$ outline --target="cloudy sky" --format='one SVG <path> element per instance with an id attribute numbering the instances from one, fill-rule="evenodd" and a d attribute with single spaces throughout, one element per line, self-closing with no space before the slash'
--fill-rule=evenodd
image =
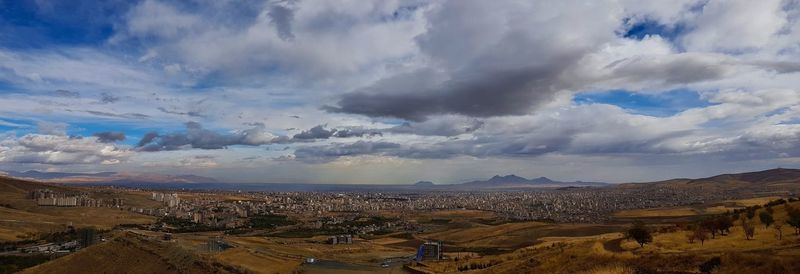
<path id="1" fill-rule="evenodd" d="M 552 1 L 217 1 L 30 1 L 0 0 L 0 170 L 29 170 L 83 172 L 116 171 L 206 175 L 230 182 L 411 183 L 420 180 L 449 183 L 510 173 L 530 177 L 546 176 L 554 179 L 623 182 L 701 176 L 778 167 L 800 167 L 800 0 Z"/>

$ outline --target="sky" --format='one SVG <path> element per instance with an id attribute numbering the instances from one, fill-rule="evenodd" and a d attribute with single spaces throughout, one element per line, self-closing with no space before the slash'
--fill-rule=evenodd
<path id="1" fill-rule="evenodd" d="M 414 1 L 322 1 L 310 0 L 254 1 L 199 0 L 181 1 L 32 1 L 0 0 L 0 171 L 144 172 L 209 176 L 227 182 L 405 184 L 421 180 L 450 183 L 508 174 L 565 180 L 628 182 L 704 176 L 781 167 L 800 168 L 800 0 L 550 1 Z"/>

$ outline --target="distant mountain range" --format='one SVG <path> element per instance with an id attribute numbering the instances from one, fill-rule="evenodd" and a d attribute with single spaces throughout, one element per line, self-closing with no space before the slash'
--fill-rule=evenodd
<path id="1" fill-rule="evenodd" d="M 523 189 L 551 189 L 565 187 L 602 187 L 608 185 L 604 183 L 594 182 L 564 182 L 556 181 L 543 177 L 528 179 L 516 175 L 496 176 L 484 181 L 475 181 L 453 184 L 435 184 L 429 181 L 422 181 L 408 185 L 368 185 L 346 184 L 313 184 L 291 183 L 242 183 L 220 182 L 212 178 L 193 175 L 168 175 L 148 173 L 107 172 L 93 173 L 44 172 L 31 170 L 23 172 L 9 171 L 5 172 L 7 176 L 24 179 L 53 183 L 89 185 L 108 185 L 143 188 L 211 189 L 234 190 L 269 191 L 410 191 L 425 190 L 448 191 L 514 190 Z"/>
<path id="2" fill-rule="evenodd" d="M 91 183 L 114 184 L 123 185 L 127 183 L 169 183 L 173 184 L 178 183 L 218 183 L 216 179 L 207 177 L 192 175 L 169 175 L 150 173 L 109 172 L 89 173 L 46 172 L 42 172 L 33 170 L 23 172 L 7 171 L 3 172 L 8 176 L 23 179 L 54 183 L 93 184 Z"/>
<path id="3" fill-rule="evenodd" d="M 600 187 L 608 185 L 607 183 L 597 182 L 581 182 L 583 181 L 567 182 L 555 181 L 545 177 L 541 177 L 530 179 L 511 174 L 504 176 L 496 175 L 489 179 L 484 181 L 473 181 L 459 184 L 460 187 L 487 189 L 504 188 L 537 188 L 572 187 Z"/>
<path id="4" fill-rule="evenodd" d="M 702 189 L 702 191 L 730 191 L 734 190 L 754 192 L 785 191 L 800 193 L 800 169 L 790 169 L 781 168 L 754 172 L 731 174 L 724 174 L 711 177 L 695 179 L 681 178 L 663 181 L 642 183 L 609 184 L 598 182 L 562 182 L 543 177 L 529 179 L 515 175 L 496 175 L 486 180 L 479 180 L 453 184 L 438 184 L 428 181 L 422 181 L 412 184 L 399 184 L 387 185 L 373 184 L 369 185 L 349 184 L 314 184 L 292 183 L 243 183 L 221 182 L 212 178 L 193 175 L 169 175 L 146 173 L 107 172 L 95 173 L 76 173 L 31 171 L 21 172 L 4 172 L 7 176 L 43 182 L 88 185 L 108 185 L 143 188 L 180 189 L 204 189 L 258 191 L 423 191 L 494 191 L 537 190 L 554 190 L 571 187 L 607 187 L 630 188 L 658 186 L 664 186 L 673 188 Z"/>

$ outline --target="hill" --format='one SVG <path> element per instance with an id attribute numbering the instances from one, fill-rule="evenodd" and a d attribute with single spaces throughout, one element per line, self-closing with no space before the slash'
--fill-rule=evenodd
<path id="1" fill-rule="evenodd" d="M 235 268 L 223 265 L 217 262 L 213 262 L 175 245 L 129 232 L 124 232 L 108 242 L 95 245 L 74 253 L 25 270 L 21 273 L 227 273 L 238 272 Z"/>
<path id="2" fill-rule="evenodd" d="M 769 185 L 777 183 L 790 182 L 797 182 L 800 178 L 800 169 L 795 169 L 775 168 L 777 169 L 772 169 L 760 171 L 735 174 L 724 174 L 711 177 L 691 180 L 687 184 L 710 183 L 716 183 L 723 184 L 733 182 L 739 182 L 753 184 Z"/>
<path id="3" fill-rule="evenodd" d="M 63 193 L 88 193 L 89 197 L 94 197 L 107 199 L 112 198 L 121 198 L 132 205 L 144 206 L 150 204 L 157 203 L 146 198 L 147 193 L 110 192 L 106 191 L 98 192 L 86 189 L 55 184 L 50 184 L 5 177 L 0 177 L 0 242 L 20 240 L 32 234 L 45 233 L 64 230 L 66 226 L 71 224 L 76 227 L 83 227 L 92 226 L 102 229 L 110 229 L 119 224 L 134 223 L 151 223 L 156 218 L 144 215 L 109 207 L 48 207 L 38 206 L 34 200 L 28 198 L 30 191 L 38 189 L 48 189 Z"/>
<path id="4" fill-rule="evenodd" d="M 622 233 L 614 232 L 581 237 L 571 236 L 540 237 L 534 244 L 505 253 L 476 256 L 470 255 L 456 259 L 428 262 L 413 267 L 413 269 L 426 273 L 455 273 L 465 271 L 469 273 L 676 273 L 701 273 L 701 265 L 710 265 L 711 273 L 797 273 L 800 263 L 797 259 L 800 254 L 799 237 L 789 225 L 767 227 L 756 217 L 751 220 L 743 219 L 736 219 L 729 231 L 722 235 L 710 236 L 704 242 L 687 240 L 696 228 L 694 223 L 656 224 L 647 226 L 653 237 L 653 242 L 642 247 Z M 436 236 L 455 241 L 472 237 L 505 237 L 514 231 L 493 234 L 504 229 L 519 228 L 527 224 L 506 224 L 492 227 L 458 229 Z M 800 208 L 800 202 L 791 202 L 787 204 L 771 206 L 769 210 L 775 218 L 776 224 L 786 222 L 789 208 Z M 741 225 L 744 220 L 755 227 L 754 237 L 748 240 Z M 767 212 L 767 208 L 758 208 L 757 213 Z M 529 225 L 531 231 L 537 232 L 534 225 Z"/>
<path id="5" fill-rule="evenodd" d="M 692 179 L 688 179 L 684 178 L 645 183 L 630 183 L 617 185 L 616 187 L 624 188 L 651 187 L 656 186 L 673 188 L 688 189 L 717 192 L 726 192 L 731 193 L 735 192 L 756 194 L 764 196 L 792 194 L 800 192 L 800 169 L 796 169 L 777 168 L 767 170 L 742 173 L 724 174 L 704 178 Z"/>
<path id="6" fill-rule="evenodd" d="M 452 188 L 463 189 L 498 189 L 521 188 L 548 188 L 567 187 L 606 186 L 606 183 L 596 182 L 584 182 L 580 181 L 570 182 L 564 182 L 552 180 L 546 177 L 541 177 L 530 179 L 511 174 L 503 176 L 496 175 L 487 180 L 481 181 L 474 181 L 458 184 L 451 185 Z"/>

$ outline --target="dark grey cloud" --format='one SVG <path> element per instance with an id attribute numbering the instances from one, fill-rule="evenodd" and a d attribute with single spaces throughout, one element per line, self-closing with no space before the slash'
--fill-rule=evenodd
<path id="1" fill-rule="evenodd" d="M 437 116 L 437 117 L 421 122 L 417 122 L 413 123 L 405 122 L 400 125 L 387 129 L 383 130 L 384 132 L 400 134 L 409 134 L 429 136 L 455 136 L 473 132 L 483 127 L 484 122 L 478 119 L 470 118 L 447 116 Z"/>
<path id="2" fill-rule="evenodd" d="M 303 131 L 291 137 L 293 141 L 302 142 L 310 141 L 320 139 L 339 138 L 362 137 L 370 137 L 383 135 L 380 130 L 374 129 L 367 129 L 360 127 L 353 127 L 337 129 L 337 128 L 326 129 L 324 125 L 319 125 Z"/>
<path id="3" fill-rule="evenodd" d="M 141 147 L 153 141 L 153 140 L 159 136 L 157 132 L 148 132 L 141 138 L 137 145 L 137 147 Z"/>
<path id="4" fill-rule="evenodd" d="M 110 143 L 121 141 L 123 141 L 127 138 L 124 132 L 116 132 L 108 131 L 106 132 L 98 132 L 93 134 L 93 136 L 97 137 L 99 142 Z"/>
<path id="5" fill-rule="evenodd" d="M 111 94 L 104 92 L 100 94 L 100 103 L 107 104 L 114 103 L 120 100 L 120 97 L 117 97 Z"/>
<path id="6" fill-rule="evenodd" d="M 107 112 L 99 111 L 88 110 L 84 112 L 94 115 L 98 116 L 111 117 L 117 118 L 138 119 L 145 119 L 150 118 L 150 116 L 145 114 L 135 113 L 126 113 L 120 114 Z"/>
<path id="7" fill-rule="evenodd" d="M 279 37 L 284 40 L 292 40 L 294 37 L 291 24 L 294 17 L 294 12 L 292 9 L 282 6 L 278 5 L 274 5 L 269 8 L 268 15 L 271 19 L 270 22 L 275 25 L 276 30 Z"/>
<path id="8" fill-rule="evenodd" d="M 380 142 L 358 141 L 351 144 L 335 144 L 331 146 L 312 146 L 299 148 L 295 150 L 294 154 L 296 159 L 306 162 L 325 162 L 339 157 L 348 156 L 353 156 L 369 154 L 379 154 L 394 151 L 403 147 L 399 144 L 390 142 Z"/>
<path id="9" fill-rule="evenodd" d="M 192 117 L 203 117 L 205 116 L 200 113 L 195 111 L 189 111 L 185 112 L 173 110 L 169 110 L 163 107 L 158 107 L 157 109 L 162 112 L 170 114 L 180 115 Z"/>
<path id="10" fill-rule="evenodd" d="M 180 132 L 161 134 L 154 132 L 147 133 L 140 141 L 137 145 L 137 150 L 142 151 L 163 151 L 189 149 L 223 149 L 235 145 L 255 146 L 275 143 L 286 142 L 288 138 L 279 136 L 275 136 L 266 131 L 265 126 L 256 126 L 252 128 L 233 133 L 220 133 L 203 128 L 202 125 L 196 122 L 187 122 L 185 125 L 186 129 L 184 132 Z"/>
<path id="11" fill-rule="evenodd" d="M 69 98 L 80 98 L 80 93 L 76 91 L 73 91 L 60 89 L 53 92 L 55 96 Z"/>
<path id="12" fill-rule="evenodd" d="M 509 115 L 519 115 L 527 113 L 544 102 L 549 102 L 556 91 L 559 71 L 558 64 L 546 67 L 535 67 L 498 71 L 485 71 L 465 72 L 439 85 L 414 90 L 398 91 L 396 87 L 381 86 L 384 82 L 380 82 L 376 85 L 362 90 L 343 95 L 339 100 L 337 106 L 325 106 L 326 111 L 360 114 L 372 117 L 393 117 L 416 121 L 423 121 L 432 115 L 449 114 L 456 114 L 475 117 L 485 117 Z M 415 73 L 396 77 L 406 78 L 410 81 L 417 81 Z"/>
<path id="13" fill-rule="evenodd" d="M 327 145 L 321 145 L 302 147 L 295 150 L 294 159 L 305 162 L 325 162 L 332 161 L 338 158 L 349 156 L 372 155 L 417 159 L 446 159 L 461 156 L 468 156 L 483 157 L 493 152 L 488 149 L 477 149 L 473 146 L 479 143 L 475 141 L 451 141 L 422 146 L 408 145 L 384 141 L 367 141 L 361 140 L 354 143 L 335 143 Z"/>
<path id="14" fill-rule="evenodd" d="M 324 125 L 319 125 L 306 130 L 305 130 L 293 136 L 293 139 L 300 140 L 326 139 L 330 138 L 336 131 L 336 129 L 331 129 L 329 130 L 324 128 Z"/>
<path id="15" fill-rule="evenodd" d="M 749 64 L 760 67 L 765 69 L 774 71 L 778 73 L 792 73 L 800 71 L 800 62 L 775 61 L 756 61 Z"/>
<path id="16" fill-rule="evenodd" d="M 553 99 L 554 93 L 575 86 L 574 79 L 566 79 L 562 76 L 576 66 L 584 56 L 595 51 L 597 47 L 616 38 L 614 31 L 621 23 L 613 18 L 595 15 L 611 10 L 597 11 L 601 7 L 563 4 L 553 5 L 537 3 L 517 2 L 501 6 L 479 1 L 469 2 L 449 1 L 427 13 L 429 29 L 415 40 L 422 53 L 431 60 L 426 67 L 402 74 L 386 77 L 370 86 L 345 94 L 333 105 L 323 107 L 326 111 L 357 114 L 373 117 L 392 117 L 421 122 L 435 115 L 454 114 L 472 117 L 489 117 L 527 114 Z M 569 41 L 553 38 L 562 36 L 566 33 L 571 33 Z"/>
<path id="17" fill-rule="evenodd" d="M 624 84 L 646 83 L 665 86 L 686 84 L 718 79 L 724 78 L 733 72 L 738 62 L 726 56 L 714 54 L 683 53 L 665 56 L 651 56 L 621 59 L 613 62 L 603 68 L 610 73 L 607 80 L 612 79 Z"/>
<path id="18" fill-rule="evenodd" d="M 333 135 L 334 137 L 341 138 L 358 137 L 362 137 L 366 136 L 367 137 L 382 136 L 382 133 L 378 130 L 374 130 L 366 129 L 358 127 L 350 128 L 338 129 Z"/>

